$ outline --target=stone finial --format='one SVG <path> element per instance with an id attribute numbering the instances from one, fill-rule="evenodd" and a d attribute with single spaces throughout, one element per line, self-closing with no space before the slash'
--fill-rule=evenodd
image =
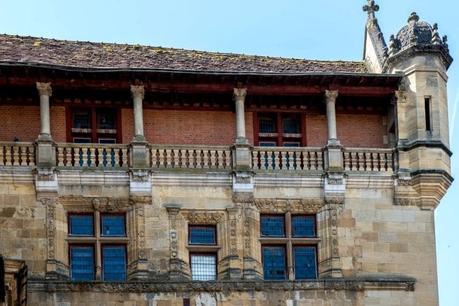
<path id="1" fill-rule="evenodd" d="M 449 47 L 448 42 L 447 44 L 448 39 L 447 35 L 444 35 L 442 39 L 443 45 L 446 50 L 449 51 Z"/>
<path id="2" fill-rule="evenodd" d="M 388 56 L 391 56 L 395 54 L 398 50 L 398 49 L 395 37 L 396 36 L 392 35 L 390 37 L 388 53 Z"/>
<path id="3" fill-rule="evenodd" d="M 36 87 L 40 95 L 52 96 L 52 92 L 51 83 L 48 83 L 36 82 Z"/>
<path id="4" fill-rule="evenodd" d="M 144 98 L 145 90 L 143 85 L 132 85 L 130 86 L 132 97 L 133 98 L 141 97 L 139 98 L 143 99 Z"/>
<path id="5" fill-rule="evenodd" d="M 368 13 L 369 20 L 370 19 L 375 19 L 375 12 L 379 11 L 379 5 L 376 4 L 374 0 L 368 0 L 368 4 L 363 6 L 363 11 Z"/>
<path id="6" fill-rule="evenodd" d="M 419 17 L 416 12 L 412 12 L 409 17 L 408 19 L 408 23 L 417 22 L 418 22 L 420 18 Z"/>
<path id="7" fill-rule="evenodd" d="M 247 89 L 245 88 L 234 88 L 233 95 L 234 93 L 234 99 L 237 100 L 241 99 L 245 99 L 247 93 Z"/>
<path id="8" fill-rule="evenodd" d="M 325 96 L 327 101 L 332 100 L 336 100 L 337 96 L 338 98 L 339 92 L 336 90 L 325 90 Z"/>
<path id="9" fill-rule="evenodd" d="M 441 45 L 442 43 L 442 41 L 439 34 L 438 29 L 438 25 L 436 22 L 433 26 L 432 35 L 432 44 L 437 45 Z"/>

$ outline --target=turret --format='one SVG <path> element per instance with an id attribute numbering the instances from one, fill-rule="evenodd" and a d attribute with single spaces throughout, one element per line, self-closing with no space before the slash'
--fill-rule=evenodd
<path id="1" fill-rule="evenodd" d="M 399 150 L 399 185 L 396 189 L 396 201 L 400 204 L 415 204 L 425 208 L 432 208 L 436 207 L 452 180 L 450 173 L 450 161 L 448 115 L 447 88 L 447 70 L 452 62 L 452 58 L 449 53 L 446 36 L 440 39 L 437 24 L 432 25 L 421 20 L 415 12 L 408 17 L 408 23 L 397 34 L 391 36 L 386 57 L 382 65 L 382 72 L 393 74 L 398 73 L 404 76 L 400 89 L 396 94 L 396 102 L 397 124 L 396 128 L 397 138 L 397 146 Z M 413 200 L 417 192 L 419 200 Z"/>

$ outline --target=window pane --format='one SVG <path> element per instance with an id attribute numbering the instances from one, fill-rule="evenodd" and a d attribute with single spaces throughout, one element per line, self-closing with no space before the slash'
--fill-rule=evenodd
<path id="1" fill-rule="evenodd" d="M 99 109 L 101 110 L 97 110 L 97 128 L 100 129 L 116 129 L 116 115 L 114 110 L 110 109 Z"/>
<path id="2" fill-rule="evenodd" d="M 78 111 L 74 111 L 73 114 L 73 128 L 87 129 L 91 128 L 91 112 L 88 110 L 82 110 Z"/>
<path id="3" fill-rule="evenodd" d="M 283 145 L 285 147 L 300 147 L 300 142 L 284 142 Z"/>
<path id="4" fill-rule="evenodd" d="M 293 248 L 294 256 L 295 279 L 315 279 L 317 274 L 316 263 L 316 248 L 312 246 L 297 246 Z"/>
<path id="5" fill-rule="evenodd" d="M 126 278 L 126 249 L 124 245 L 120 245 L 116 246 L 103 246 L 102 250 L 103 258 L 103 280 L 108 281 L 124 281 Z"/>
<path id="6" fill-rule="evenodd" d="M 124 236 L 126 235 L 125 224 L 125 216 L 123 215 L 102 215 L 101 218 L 101 235 L 104 236 Z"/>
<path id="7" fill-rule="evenodd" d="M 295 237 L 316 237 L 315 228 L 315 216 L 292 216 L 292 236 Z"/>
<path id="8" fill-rule="evenodd" d="M 259 117 L 259 133 L 277 133 L 276 126 L 276 117 L 275 115 L 271 116 L 264 115 Z"/>
<path id="9" fill-rule="evenodd" d="M 216 255 L 201 255 L 191 254 L 190 256 L 191 260 L 192 280 L 207 281 L 216 280 Z"/>
<path id="10" fill-rule="evenodd" d="M 277 247 L 266 247 L 266 246 L 262 248 L 264 277 L 265 280 L 282 280 L 286 279 L 286 264 L 285 251 L 285 247 L 281 246 Z"/>
<path id="11" fill-rule="evenodd" d="M 207 244 L 212 245 L 216 244 L 216 228 L 213 226 L 189 226 L 189 244 Z"/>
<path id="12" fill-rule="evenodd" d="M 94 280 L 94 250 L 93 246 L 70 246 L 70 257 L 71 275 L 71 279 L 77 281 L 85 281 Z"/>
<path id="13" fill-rule="evenodd" d="M 69 215 L 69 225 L 70 235 L 92 236 L 94 236 L 94 234 L 93 215 Z"/>
<path id="14" fill-rule="evenodd" d="M 264 215 L 266 216 L 261 216 L 261 236 L 266 237 L 285 237 L 285 232 L 284 217 L 283 215 L 275 216 L 268 216 Z"/>
<path id="15" fill-rule="evenodd" d="M 299 119 L 298 117 L 294 117 L 290 116 L 288 117 L 284 117 L 283 120 L 283 132 L 286 133 L 291 133 L 296 134 L 301 133 L 300 128 L 300 124 Z"/>
<path id="16" fill-rule="evenodd" d="M 273 141 L 259 141 L 259 146 L 262 147 L 273 147 L 277 146 L 277 143 Z"/>

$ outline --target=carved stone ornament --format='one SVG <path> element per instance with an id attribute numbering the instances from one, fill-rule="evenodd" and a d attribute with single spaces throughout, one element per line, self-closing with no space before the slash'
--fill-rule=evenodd
<path id="1" fill-rule="evenodd" d="M 216 224 L 222 221 L 225 215 L 225 212 L 221 211 L 203 211 L 194 210 L 190 211 L 182 211 L 183 214 L 185 218 L 189 223 L 194 224 Z"/>
<path id="2" fill-rule="evenodd" d="M 345 199 L 344 195 L 336 195 L 332 196 L 325 196 L 325 203 L 330 204 L 343 204 L 345 200 Z"/>
<path id="3" fill-rule="evenodd" d="M 308 199 L 255 199 L 254 203 L 260 212 L 265 213 L 284 213 L 288 212 L 297 213 L 317 213 L 324 204 L 324 200 L 320 198 L 312 198 Z"/>
<path id="4" fill-rule="evenodd" d="M 152 197 L 150 196 L 140 196 L 130 195 L 129 202 L 130 205 L 142 204 L 145 205 L 151 205 L 152 203 Z"/>
<path id="5" fill-rule="evenodd" d="M 418 206 L 419 204 L 419 199 L 415 198 L 407 198 L 401 197 L 397 197 L 394 199 L 394 203 L 395 205 L 404 206 Z"/>
<path id="6" fill-rule="evenodd" d="M 254 201 L 254 196 L 252 192 L 233 192 L 232 197 L 233 203 L 237 204 L 240 203 L 253 203 Z"/>
<path id="7" fill-rule="evenodd" d="M 148 181 L 150 176 L 150 172 L 147 170 L 135 170 L 131 171 L 131 178 L 133 181 L 140 182 L 146 182 Z"/>
<path id="8" fill-rule="evenodd" d="M 106 197 L 93 197 L 71 196 L 64 196 L 59 198 L 59 202 L 68 210 L 71 210 L 75 212 L 90 212 L 94 211 L 107 212 L 123 212 L 131 209 L 130 200 L 126 198 L 118 199 Z"/>
<path id="9" fill-rule="evenodd" d="M 44 181 L 54 181 L 55 177 L 55 170 L 51 168 L 41 168 L 36 170 L 37 180 Z"/>

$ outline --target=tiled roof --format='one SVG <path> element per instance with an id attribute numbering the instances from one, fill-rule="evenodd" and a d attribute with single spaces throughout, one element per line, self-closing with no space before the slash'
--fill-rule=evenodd
<path id="1" fill-rule="evenodd" d="M 367 69 L 364 62 L 348 61 L 322 61 L 237 54 L 220 53 L 136 45 L 59 40 L 24 36 L 0 35 L 0 63 L 19 64 L 36 64 L 78 68 L 103 69 L 140 69 L 190 71 L 242 73 L 366 73 Z"/>

